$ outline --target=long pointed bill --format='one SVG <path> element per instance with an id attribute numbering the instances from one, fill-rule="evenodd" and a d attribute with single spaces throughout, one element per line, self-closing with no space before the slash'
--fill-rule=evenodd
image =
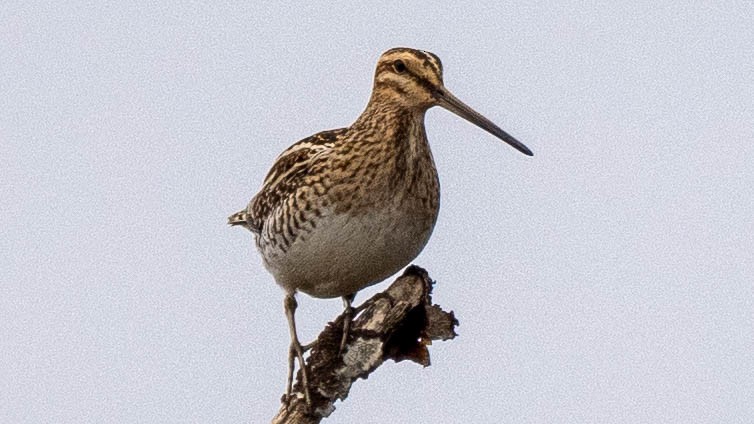
<path id="1" fill-rule="evenodd" d="M 457 98 L 443 87 L 435 90 L 435 97 L 438 101 L 438 105 L 452 112 L 494 135 L 524 154 L 529 156 L 533 156 L 532 151 L 523 144 L 507 133 L 482 115 L 477 112 Z"/>

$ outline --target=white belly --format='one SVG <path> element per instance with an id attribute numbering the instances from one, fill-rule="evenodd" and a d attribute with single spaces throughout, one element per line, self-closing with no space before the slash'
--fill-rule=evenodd
<path id="1" fill-rule="evenodd" d="M 349 295 L 367 286 L 378 283 L 410 263 L 426 245 L 435 223 L 437 212 L 424 216 L 411 208 L 389 209 L 367 212 L 354 216 L 348 213 L 325 215 L 318 219 L 316 227 L 308 232 L 302 232 L 285 252 L 267 246 L 263 243 L 258 243 L 267 267 L 279 284 L 289 291 L 298 290 L 315 297 L 326 298 Z"/>

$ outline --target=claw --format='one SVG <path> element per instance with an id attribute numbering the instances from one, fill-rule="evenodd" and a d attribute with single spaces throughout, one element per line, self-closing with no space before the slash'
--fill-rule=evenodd
<path id="1" fill-rule="evenodd" d="M 291 343 L 289 348 L 288 361 L 288 374 L 286 390 L 284 398 L 286 405 L 290 404 L 292 388 L 295 358 L 298 358 L 300 368 L 302 376 L 302 383 L 306 404 L 311 407 L 311 400 L 309 392 L 307 368 L 303 358 L 304 348 L 300 343 L 297 336 L 294 316 L 297 303 L 293 293 L 288 293 L 285 298 L 284 304 L 287 319 L 291 336 Z M 311 346 L 307 346 L 307 350 Z"/>

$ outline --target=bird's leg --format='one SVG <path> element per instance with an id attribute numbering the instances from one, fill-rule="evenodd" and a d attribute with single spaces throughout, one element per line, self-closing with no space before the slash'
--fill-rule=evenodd
<path id="1" fill-rule="evenodd" d="M 348 335 L 353 317 L 354 308 L 351 305 L 355 297 L 355 293 L 342 297 L 344 305 L 344 320 L 343 331 L 339 351 L 340 354 L 343 354 L 347 341 Z"/>
<path id="2" fill-rule="evenodd" d="M 302 375 L 302 382 L 305 398 L 307 405 L 311 406 L 311 401 L 309 393 L 307 369 L 306 368 L 303 357 L 304 350 L 298 339 L 296 329 L 294 316 L 297 304 L 293 293 L 287 293 L 284 302 L 285 311 L 289 326 L 291 340 L 288 357 L 288 375 L 286 391 L 286 403 L 290 402 L 292 387 L 295 357 L 297 357 L 299 362 Z"/>

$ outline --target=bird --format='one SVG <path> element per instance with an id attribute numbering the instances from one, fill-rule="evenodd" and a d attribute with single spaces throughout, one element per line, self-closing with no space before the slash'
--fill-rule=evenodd
<path id="1" fill-rule="evenodd" d="M 288 376 L 285 399 L 290 400 L 294 363 L 297 358 L 301 372 L 305 402 L 311 406 L 307 372 L 303 356 L 306 348 L 299 341 L 295 325 L 296 293 L 302 292 L 316 298 L 343 298 L 345 317 L 340 349 L 345 348 L 353 312 L 352 301 L 359 290 L 378 283 L 402 269 L 418 256 L 427 243 L 437 220 L 440 203 L 439 179 L 424 125 L 425 113 L 434 106 L 440 106 L 485 130 L 529 157 L 533 155 L 530 149 L 453 95 L 444 85 L 442 64 L 438 56 L 427 51 L 400 47 L 385 51 L 377 61 L 371 96 L 364 111 L 349 127 L 320 132 L 295 143 L 280 154 L 267 174 L 261 188 L 244 209 L 230 216 L 227 222 L 232 226 L 241 226 L 251 231 L 266 268 L 285 292 L 284 307 L 291 339 L 288 354 Z"/>

